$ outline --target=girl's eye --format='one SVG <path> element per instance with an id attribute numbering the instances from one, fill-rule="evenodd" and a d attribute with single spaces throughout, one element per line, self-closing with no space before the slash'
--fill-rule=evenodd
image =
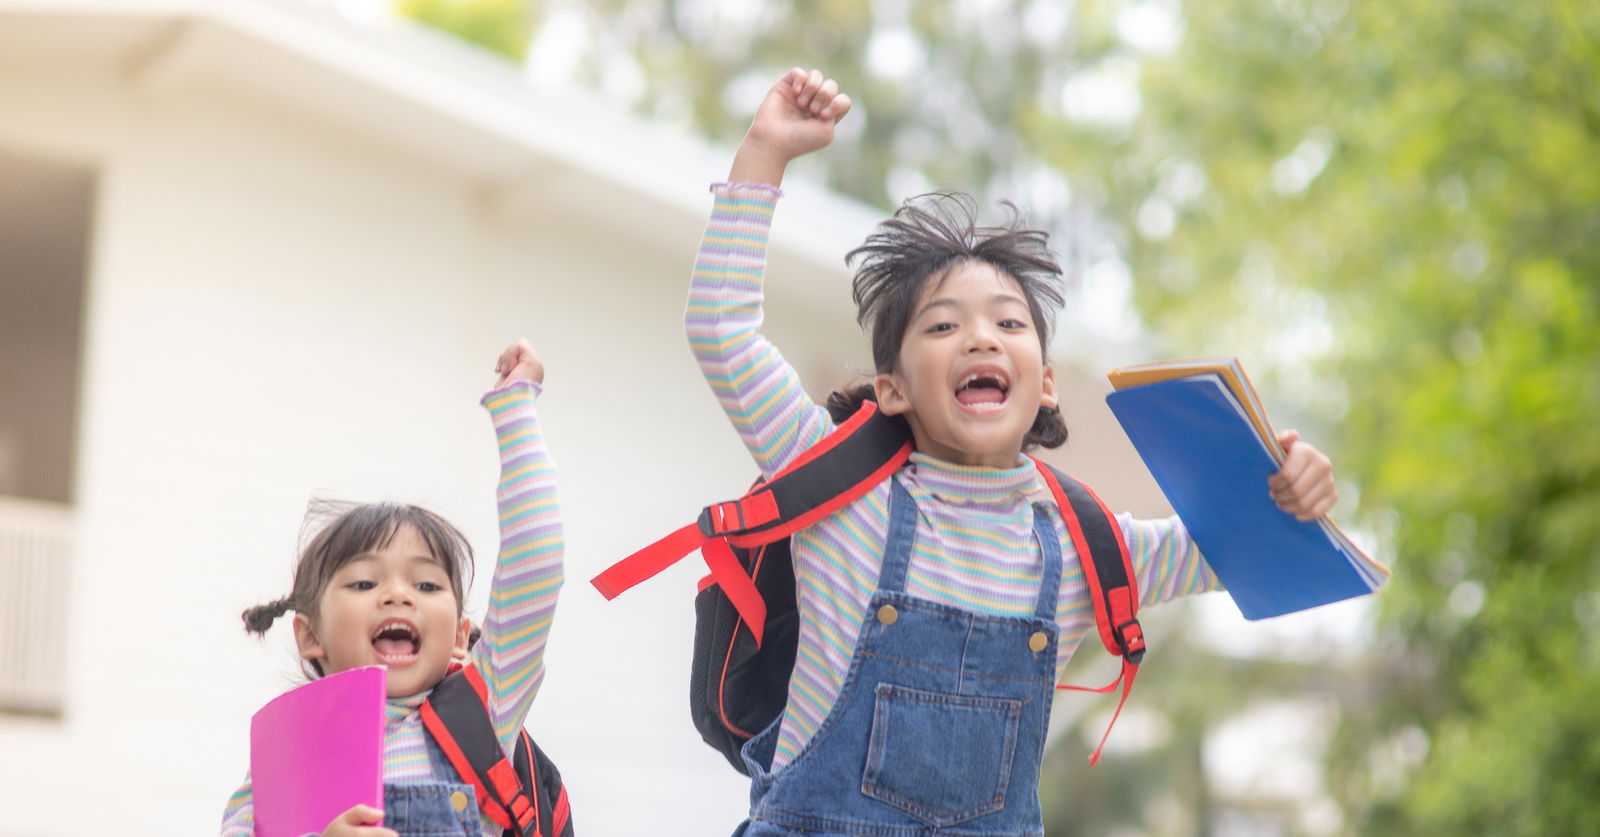
<path id="1" fill-rule="evenodd" d="M 1002 328 L 1009 329 L 1023 329 L 1027 327 L 1025 322 L 1015 319 L 1003 319 L 999 324 Z"/>
<path id="2" fill-rule="evenodd" d="M 426 592 L 439 592 L 445 590 L 444 586 L 432 581 L 422 581 L 417 584 L 417 589 Z"/>
<path id="3" fill-rule="evenodd" d="M 955 327 L 954 323 L 942 322 L 940 323 L 936 323 L 926 329 L 927 333 L 937 333 L 946 332 L 954 329 Z"/>
<path id="4" fill-rule="evenodd" d="M 351 589 L 364 591 L 372 589 L 376 586 L 374 581 L 367 580 L 358 580 L 345 585 Z"/>

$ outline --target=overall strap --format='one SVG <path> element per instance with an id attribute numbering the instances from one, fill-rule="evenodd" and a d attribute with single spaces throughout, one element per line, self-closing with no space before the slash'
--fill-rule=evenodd
<path id="1" fill-rule="evenodd" d="M 1062 569 L 1062 559 L 1060 543 L 1044 503 L 1033 504 L 1034 536 L 1040 547 L 1043 563 L 1035 613 L 1035 617 L 1053 624 L 1056 618 Z"/>
<path id="2" fill-rule="evenodd" d="M 515 763 L 507 758 L 496 734 L 487 710 L 487 687 L 476 665 L 467 665 L 447 676 L 433 691 L 420 708 L 422 723 L 463 781 L 473 786 L 480 804 L 486 816 L 517 837 L 541 837 L 535 801 L 529 796 L 531 788 L 524 788 Z"/>
<path id="3" fill-rule="evenodd" d="M 889 500 L 887 534 L 883 559 L 880 566 L 878 590 L 903 592 L 908 574 L 911 553 L 915 540 L 915 528 L 917 516 L 916 504 L 906 488 L 897 480 L 890 478 L 891 491 Z"/>

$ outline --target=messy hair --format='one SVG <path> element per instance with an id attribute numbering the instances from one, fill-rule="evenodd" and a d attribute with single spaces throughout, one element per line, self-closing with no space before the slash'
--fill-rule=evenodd
<path id="1" fill-rule="evenodd" d="M 929 281 L 942 279 L 950 269 L 970 261 L 988 264 L 1016 282 L 1033 318 L 1043 354 L 1047 353 L 1056 315 L 1065 303 L 1060 287 L 1062 271 L 1044 231 L 1027 228 L 1016 205 L 1004 200 L 1005 222 L 997 226 L 980 226 L 977 221 L 977 200 L 965 193 L 933 193 L 908 199 L 859 246 L 845 256 L 847 266 L 860 262 L 853 282 L 853 297 L 858 309 L 858 323 L 868 332 L 877 373 L 890 373 L 897 368 L 900 350 L 922 289 Z M 1067 429 L 1057 409 L 1042 407 L 1024 440 L 1023 449 L 1060 446 L 1067 440 Z M 858 386 L 830 397 L 828 405 L 836 420 L 852 412 L 871 394 L 871 386 Z"/>
<path id="2" fill-rule="evenodd" d="M 290 595 L 243 611 L 242 616 L 247 632 L 265 634 L 279 617 L 292 610 L 315 619 L 318 599 L 335 574 L 356 556 L 387 547 L 403 526 L 414 528 L 433 557 L 438 559 L 446 572 L 456 603 L 458 617 L 463 612 L 465 589 L 470 585 L 474 561 L 471 547 L 464 535 L 444 518 L 419 506 L 392 503 L 354 504 L 323 500 L 313 501 L 308 511 Z M 320 663 L 312 660 L 309 676 L 322 677 Z"/>

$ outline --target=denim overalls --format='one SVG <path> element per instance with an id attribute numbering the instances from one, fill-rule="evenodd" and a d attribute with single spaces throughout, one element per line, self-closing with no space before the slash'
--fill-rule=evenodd
<path id="1" fill-rule="evenodd" d="M 1036 789 L 1054 691 L 1057 639 L 1056 610 L 1061 574 L 1060 542 L 1042 505 L 1034 505 L 1034 532 L 1045 561 L 1034 616 L 1010 617 L 979 613 L 908 596 L 904 590 L 917 516 L 914 500 L 896 479 L 891 479 L 888 538 L 879 578 L 838 701 L 796 758 L 776 774 L 769 772 L 781 718 L 745 745 L 742 755 L 752 775 L 751 814 L 734 837 L 776 837 L 803 832 L 814 837 L 909 837 L 937 834 L 953 837 L 1038 837 L 1042 834 L 1042 818 Z"/>
<path id="2" fill-rule="evenodd" d="M 402 837 L 481 837 L 480 815 L 474 789 L 471 785 L 457 781 L 434 781 L 430 782 L 397 784 L 385 783 L 382 826 L 394 830 Z M 428 755 L 435 776 L 459 777 L 430 735 L 425 735 Z"/>

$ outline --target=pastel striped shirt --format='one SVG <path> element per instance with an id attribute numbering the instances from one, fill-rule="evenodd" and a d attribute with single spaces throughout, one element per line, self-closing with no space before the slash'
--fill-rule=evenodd
<path id="1" fill-rule="evenodd" d="M 545 675 L 544 652 L 559 591 L 564 581 L 564 534 L 556 490 L 556 466 L 546 451 L 535 406 L 539 385 L 519 380 L 485 395 L 482 400 L 491 418 L 497 437 L 501 470 L 497 491 L 501 543 L 481 635 L 471 652 L 490 689 L 490 713 L 502 746 L 509 755 Z M 429 692 L 388 700 L 384 753 L 384 781 L 395 784 L 429 781 L 461 781 L 454 774 L 436 777 L 428 760 L 426 734 L 417 710 Z M 249 837 L 254 833 L 251 787 L 249 780 L 228 800 L 221 831 L 222 837 Z M 498 837 L 501 830 L 486 817 L 480 817 L 484 837 Z"/>
<path id="2" fill-rule="evenodd" d="M 1094 622 L 1081 564 L 1047 488 L 1026 458 L 1010 470 L 963 466 L 916 453 L 895 475 L 917 502 L 919 515 L 905 589 L 911 595 L 980 612 L 1018 616 L 1032 615 L 1042 571 L 1042 556 L 1033 536 L 1033 503 L 1045 503 L 1061 543 L 1064 564 L 1056 616 L 1060 631 L 1057 676 Z M 689 343 L 710 386 L 763 475 L 771 476 L 834 429 L 826 410 L 806 396 L 796 372 L 760 333 L 767 241 L 779 191 L 765 184 L 716 184 L 712 213 L 696 258 L 684 320 Z M 794 535 L 792 542 L 800 617 L 799 648 L 772 769 L 777 770 L 798 755 L 830 712 L 840 692 L 878 575 L 886 535 L 889 485 L 886 481 L 857 501 Z M 1138 520 L 1121 514 L 1116 518 L 1126 536 L 1143 604 L 1153 604 L 1179 596 L 1220 587 L 1178 519 Z"/>

